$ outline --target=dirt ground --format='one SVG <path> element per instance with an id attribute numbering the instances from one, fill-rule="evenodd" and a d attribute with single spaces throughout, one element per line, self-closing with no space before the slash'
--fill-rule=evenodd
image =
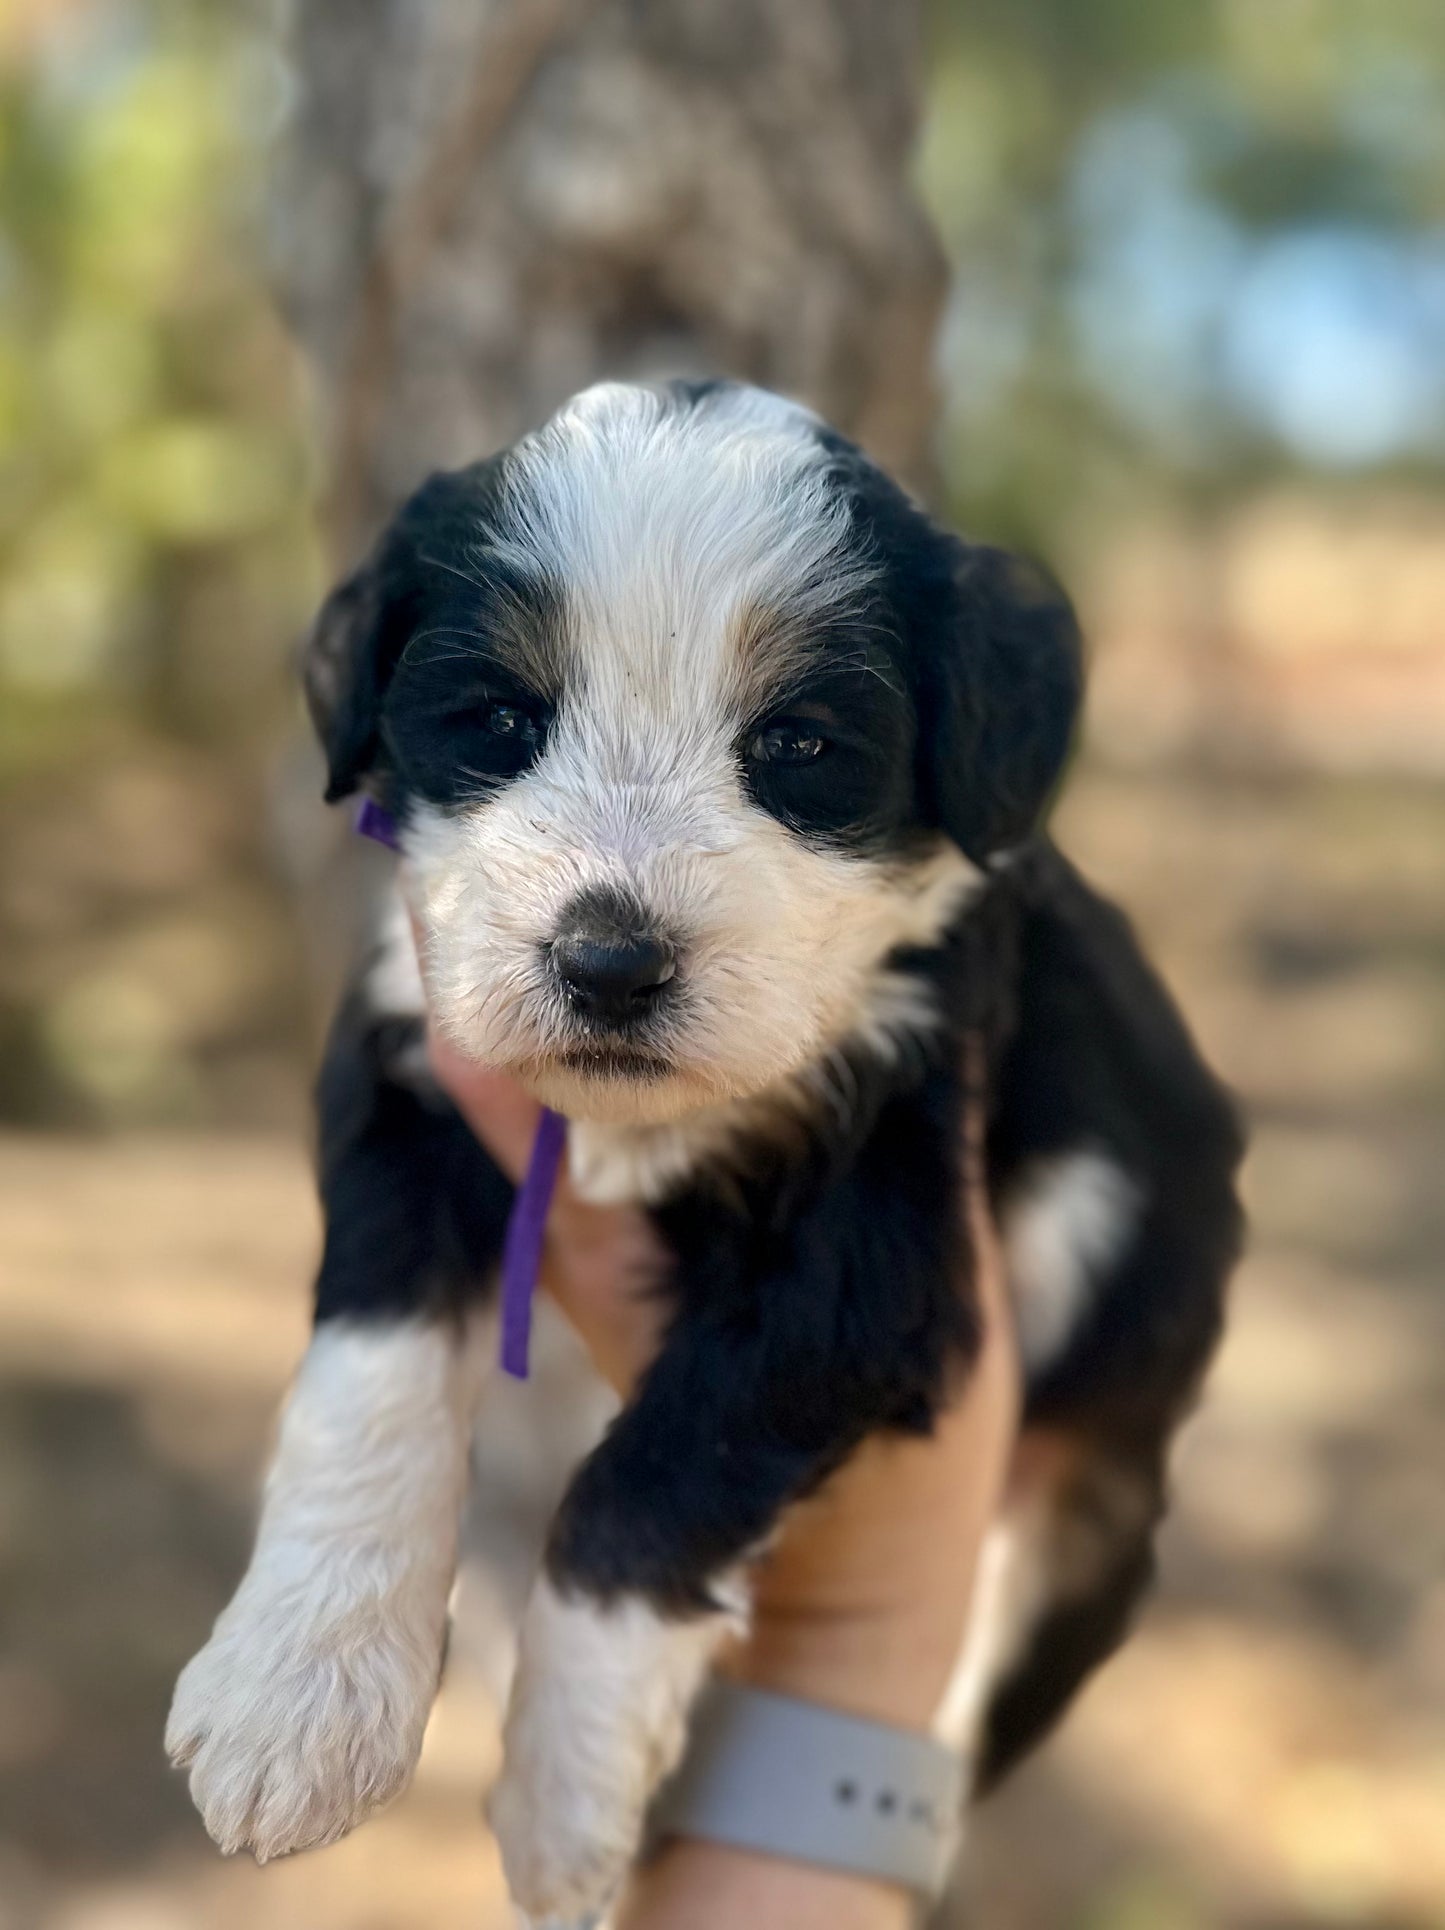
<path id="1" fill-rule="evenodd" d="M 1226 1351 L 1181 1457 L 1161 1593 L 1130 1649 L 1092 1686 L 1054 1743 L 976 1820 L 968 1875 L 948 1921 L 1000 1930 L 1443 1930 L 1445 1918 L 1445 1108 L 1445 793 L 1379 785 L 1148 780 L 1092 774 L 1074 789 L 1063 840 L 1140 918 L 1216 1060 L 1249 1102 L 1256 1126 L 1247 1184 L 1255 1230 Z M 303 1142 L 282 1136 L 0 1141 L 0 1930 L 487 1930 L 508 1920 L 479 1806 L 496 1751 L 489 1698 L 465 1660 L 450 1671 L 414 1791 L 345 1845 L 262 1871 L 214 1854 L 159 1749 L 169 1686 L 238 1575 L 272 1411 L 305 1337 L 305 1284 L 318 1233 Z"/>

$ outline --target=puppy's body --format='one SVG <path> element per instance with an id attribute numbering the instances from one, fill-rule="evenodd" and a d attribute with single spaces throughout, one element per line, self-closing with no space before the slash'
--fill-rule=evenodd
<path id="1" fill-rule="evenodd" d="M 857 452 L 791 404 L 725 385 L 591 391 L 515 452 L 426 486 L 322 616 L 308 674 L 337 797 L 364 781 L 399 817 L 436 1019 L 465 1052 L 510 1069 L 571 1118 L 571 1173 L 583 1193 L 650 1211 L 671 1259 L 664 1350 L 565 1498 L 523 1636 L 495 1817 L 513 1890 L 534 1915 L 578 1918 L 605 1905 L 634 1847 L 648 1796 L 680 1752 L 689 1702 L 781 1516 L 877 1428 L 926 1429 L 979 1338 L 962 1196 L 962 1123 L 971 1094 L 986 1108 L 988 1179 L 1005 1237 L 1029 1379 L 1026 1421 L 1047 1448 L 1048 1481 L 999 1539 L 971 1653 L 941 1719 L 975 1755 L 980 1786 L 1026 1749 L 1120 1636 L 1149 1570 L 1168 1442 L 1212 1350 L 1238 1229 L 1233 1118 L 1128 931 L 1037 831 L 1073 727 L 1079 664 L 1071 613 L 1052 585 L 939 531 Z M 171 1736 L 217 1838 L 267 1854 L 337 1834 L 404 1775 L 434 1680 L 475 1376 L 457 1369 L 491 1289 L 512 1193 L 425 1073 L 405 918 L 394 908 L 336 1025 L 319 1089 L 327 1237 L 317 1296 L 318 1350 L 396 1356 L 401 1390 L 368 1368 L 350 1408 L 299 1383 L 288 1428 L 321 1432 L 324 1451 L 279 1461 L 250 1577 L 178 1692 Z M 399 1506 L 408 1426 L 433 1458 L 427 1511 Z M 330 1464 L 349 1466 L 375 1506 L 308 1509 Z M 217 1689 L 216 1645 L 242 1674 L 248 1638 L 274 1685 Z"/>

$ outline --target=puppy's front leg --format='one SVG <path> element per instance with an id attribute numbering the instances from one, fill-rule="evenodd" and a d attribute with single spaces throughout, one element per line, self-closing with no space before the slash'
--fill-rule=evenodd
<path id="1" fill-rule="evenodd" d="M 533 1919 L 573 1922 L 599 1916 L 609 1905 L 636 1850 L 650 1796 L 681 1755 L 691 1703 L 717 1647 L 745 1613 L 745 1562 L 769 1541 L 789 1503 L 815 1486 L 877 1426 L 928 1427 L 953 1368 L 976 1344 L 957 1191 L 941 1134 L 914 1144 L 900 1127 L 888 1146 L 918 1184 L 864 1189 L 869 1163 L 773 1240 L 707 1218 L 696 1251 L 680 1255 L 677 1320 L 634 1400 L 577 1475 L 554 1528 L 547 1566 L 526 1616 L 492 1815 L 513 1895 Z M 743 1263 L 732 1280 L 718 1277 L 733 1234 Z"/>
<path id="2" fill-rule="evenodd" d="M 604 1600 L 549 1575 L 539 1580 L 525 1618 L 504 1738 L 504 1769 L 489 1806 L 512 1895 L 535 1924 L 578 1926 L 598 1923 L 609 1908 L 638 1847 L 645 1812 L 654 1790 L 681 1758 L 691 1705 L 722 1638 L 745 1623 L 745 1586 L 741 1572 L 729 1577 L 715 1610 L 680 1617 L 636 1594 Z"/>
<path id="3" fill-rule="evenodd" d="M 165 1739 L 174 1762 L 189 1766 L 191 1792 L 213 1838 L 226 1853 L 249 1847 L 259 1860 L 335 1839 L 406 1784 L 414 1767 L 439 1674 L 466 1476 L 469 1436 L 483 1364 L 482 1322 L 416 1321 L 326 1322 L 317 1331 L 286 1407 L 251 1566 L 208 1642 L 179 1679 Z"/>
<path id="4" fill-rule="evenodd" d="M 190 1770 L 190 1789 L 212 1835 L 226 1852 L 249 1846 L 260 1859 L 337 1838 L 409 1779 L 437 1683 L 467 1475 L 471 1428 L 489 1356 L 483 1302 L 500 1247 L 512 1190 L 458 1116 L 419 1072 L 421 1019 L 376 1008 L 374 970 L 345 1001 L 332 1028 L 318 1089 L 326 1237 L 316 1289 L 316 1332 L 285 1412 L 251 1566 L 207 1645 L 180 1676 L 168 1726 L 167 1749 Z"/>
<path id="5" fill-rule="evenodd" d="M 722 1640 L 746 1622 L 746 1585 L 742 1558 L 766 1531 L 779 1500 L 740 1510 L 731 1488 L 761 1473 L 750 1454 L 725 1472 L 710 1447 L 727 1418 L 728 1389 L 719 1380 L 712 1401 L 679 1424 L 680 1388 L 693 1377 L 699 1336 L 676 1327 L 638 1395 L 575 1479 L 554 1529 L 547 1563 L 525 1615 L 504 1738 L 504 1765 L 489 1808 L 513 1897 L 534 1922 L 594 1922 L 609 1906 L 636 1851 L 650 1795 L 681 1757 L 691 1703 Z M 704 1514 L 727 1518 L 722 1547 L 701 1547 L 694 1531 Z"/>

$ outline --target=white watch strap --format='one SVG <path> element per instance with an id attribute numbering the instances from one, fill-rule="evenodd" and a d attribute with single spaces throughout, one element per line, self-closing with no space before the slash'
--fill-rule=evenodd
<path id="1" fill-rule="evenodd" d="M 965 1788 L 963 1766 L 955 1753 L 929 1737 L 787 1697 L 717 1680 L 707 1688 L 694 1713 L 687 1756 L 655 1801 L 649 1826 L 652 1844 L 670 1835 L 695 1837 L 887 1881 L 931 1897 L 943 1889 L 958 1845 Z"/>

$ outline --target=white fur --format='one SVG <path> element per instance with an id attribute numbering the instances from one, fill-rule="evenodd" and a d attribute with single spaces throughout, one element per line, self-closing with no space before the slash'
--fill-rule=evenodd
<path id="1" fill-rule="evenodd" d="M 437 1685 L 467 1472 L 470 1429 L 490 1349 L 482 1326 L 464 1336 L 438 1323 L 366 1326 L 326 1323 L 313 1340 L 286 1408 L 250 1568 L 207 1643 L 178 1680 L 165 1743 L 175 1763 L 189 1766 L 191 1793 L 213 1838 L 227 1854 L 249 1846 L 260 1860 L 337 1838 L 410 1780 Z"/>
<path id="2" fill-rule="evenodd" d="M 604 1606 L 581 1595 L 564 1596 L 545 1578 L 539 1581 L 522 1627 L 518 1667 L 504 1733 L 504 1768 L 489 1807 L 512 1897 L 531 1918 L 591 1921 L 610 1906 L 638 1847 L 648 1801 L 681 1756 L 691 1704 L 722 1640 L 742 1625 L 740 1584 L 730 1580 L 726 1593 L 738 1606 L 682 1620 L 662 1616 L 635 1597 Z"/>
<path id="3" fill-rule="evenodd" d="M 729 842 L 709 850 L 666 826 L 665 774 L 647 810 L 609 830 L 607 786 L 559 796 L 554 785 L 575 783 L 557 749 L 492 801 L 457 816 L 420 812 L 407 844 L 419 886 L 438 1024 L 467 1055 L 517 1073 L 540 1097 L 575 1119 L 656 1123 L 770 1087 L 844 1041 L 868 1012 L 883 960 L 897 945 L 934 940 L 976 877 L 959 852 L 941 848 L 925 869 L 927 890 L 901 891 L 885 864 L 810 849 L 744 798 L 726 745 L 711 747 L 718 785 L 712 834 Z M 625 887 L 667 928 L 685 932 L 686 999 L 658 1038 L 673 1068 L 656 1083 L 625 1083 L 571 1070 L 553 1055 L 570 1041 L 570 1014 L 546 970 L 541 952 L 574 896 L 597 884 Z M 696 810 L 689 780 L 708 777 L 703 750 L 680 740 L 670 809 L 680 825 Z M 531 829 L 537 811 L 548 812 L 546 834 Z"/>
<path id="4" fill-rule="evenodd" d="M 570 647 L 585 654 L 587 711 L 598 717 L 623 702 L 653 709 L 683 667 L 697 695 L 725 694 L 734 707 L 756 694 L 757 667 L 740 648 L 738 618 L 766 612 L 772 637 L 767 677 L 782 673 L 777 646 L 799 640 L 796 628 L 847 610 L 871 581 L 872 569 L 846 548 L 851 523 L 847 504 L 830 484 L 814 416 L 780 397 L 744 388 L 724 389 L 686 412 L 648 387 L 601 383 L 577 396 L 539 432 L 517 444 L 509 471 L 512 539 L 500 549 L 508 564 L 565 587 Z"/>
<path id="5" fill-rule="evenodd" d="M 379 900 L 371 934 L 371 947 L 363 979 L 363 994 L 371 1011 L 390 1017 L 424 1017 L 426 1010 L 426 997 L 405 900 L 397 884 L 390 885 Z"/>
<path id="6" fill-rule="evenodd" d="M 1041 1506 L 1014 1506 L 988 1530 L 980 1552 L 969 1619 L 959 1657 L 933 1724 L 934 1734 L 969 1762 L 975 1758 L 988 1703 L 995 1687 L 1020 1658 L 1047 1598 L 1047 1518 Z"/>
<path id="7" fill-rule="evenodd" d="M 1140 1203 L 1137 1185 L 1109 1158 L 1088 1150 L 1042 1160 L 1030 1168 L 1003 1207 L 1002 1232 L 1009 1279 L 1014 1298 L 1020 1344 L 1026 1368 L 1036 1373 L 1058 1358 L 1086 1312 L 1099 1283 L 1123 1253 L 1135 1227 Z"/>
<path id="8" fill-rule="evenodd" d="M 362 996 L 371 1012 L 386 1018 L 425 1019 L 426 1000 L 410 918 L 399 882 L 393 881 L 379 898 L 372 914 L 371 946 L 361 982 Z M 432 1088 L 427 1039 L 423 1028 L 414 1039 L 388 1054 L 388 1076 L 414 1088 Z"/>
<path id="9" fill-rule="evenodd" d="M 684 417 L 647 389 L 607 386 L 587 392 L 514 453 L 506 564 L 562 589 L 561 696 L 543 756 L 499 794 L 460 812 L 416 807 L 404 831 L 438 1024 L 468 1055 L 515 1072 L 540 1096 L 575 1120 L 658 1124 L 769 1088 L 827 1052 L 880 1008 L 881 963 L 896 945 L 933 940 L 979 880 L 975 869 L 943 839 L 923 862 L 901 863 L 812 848 L 750 800 L 737 764 L 736 739 L 745 722 L 783 685 L 820 621 L 853 607 L 869 575 L 848 545 L 849 517 L 801 411 L 776 399 L 737 391 Z M 576 1040 L 572 1014 L 546 969 L 544 951 L 574 897 L 596 887 L 625 892 L 681 947 L 681 996 L 655 1039 L 671 1070 L 650 1083 L 575 1069 L 557 1056 Z"/>
<path id="10" fill-rule="evenodd" d="M 1112 1463 L 1081 1446 L 1081 1452 L 1013 1493 L 982 1545 L 968 1626 L 955 1668 L 933 1723 L 935 1735 L 959 1752 L 967 1765 L 976 1762 L 985 1722 L 994 1693 L 1028 1654 L 1046 1614 L 1086 1597 L 1101 1585 L 1122 1548 L 1128 1549 L 1148 1527 L 1154 1502 L 1152 1490 L 1126 1463 Z"/>
<path id="11" fill-rule="evenodd" d="M 569 1173 L 580 1195 L 596 1204 L 655 1203 L 705 1165 L 715 1170 L 739 1167 L 758 1146 L 792 1138 L 821 1114 L 847 1113 L 853 1100 L 852 1081 L 841 1047 L 858 1044 L 886 1061 L 895 1061 L 939 1026 L 944 1016 L 928 988 L 916 978 L 879 966 L 866 975 L 851 1027 L 839 1039 L 827 1041 L 816 1058 L 756 1091 L 705 1105 L 678 1118 L 650 1124 L 586 1119 L 573 1122 L 568 1141 Z M 936 868 L 926 865 L 895 914 L 912 905 L 920 938 L 932 937 L 951 914 L 970 883 L 945 856 Z"/>

